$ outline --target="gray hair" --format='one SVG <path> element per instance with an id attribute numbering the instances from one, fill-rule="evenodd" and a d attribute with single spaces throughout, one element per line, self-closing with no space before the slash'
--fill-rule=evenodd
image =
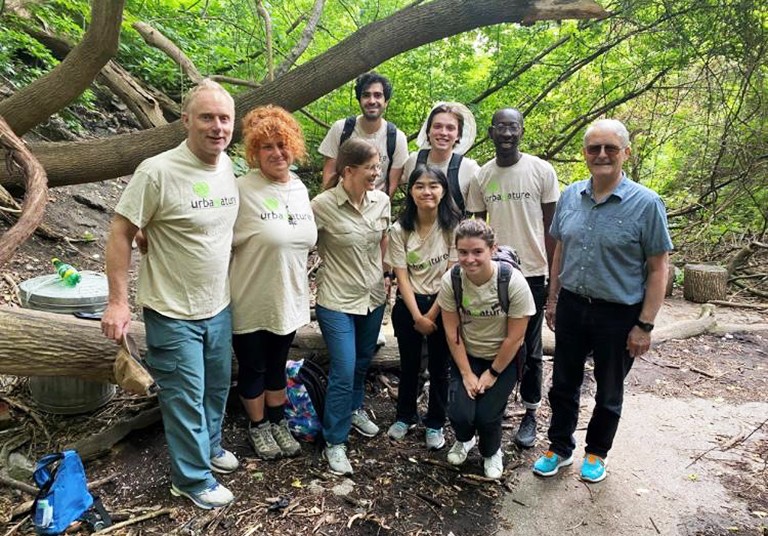
<path id="1" fill-rule="evenodd" d="M 218 83 L 208 78 L 206 78 L 188 91 L 183 100 L 182 105 L 182 113 L 187 112 L 187 111 L 191 104 L 202 91 L 215 91 L 227 96 L 234 107 L 234 100 L 228 91 Z"/>
<path id="2" fill-rule="evenodd" d="M 587 129 L 584 135 L 583 143 L 586 147 L 588 138 L 595 130 L 602 129 L 611 131 L 617 135 L 621 141 L 623 147 L 630 147 L 630 142 L 629 133 L 625 125 L 620 121 L 616 119 L 600 119 L 593 122 Z"/>

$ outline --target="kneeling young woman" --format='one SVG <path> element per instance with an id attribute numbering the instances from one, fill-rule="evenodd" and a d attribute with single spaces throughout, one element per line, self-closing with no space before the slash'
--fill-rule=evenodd
<path id="1" fill-rule="evenodd" d="M 500 478 L 504 472 L 501 447 L 502 421 L 508 399 L 518 379 L 518 366 L 528 318 L 535 313 L 535 303 L 525 279 L 520 270 L 512 269 L 508 287 L 509 306 L 505 313 L 499 298 L 498 286 L 500 263 L 491 259 L 496 246 L 494 231 L 484 221 L 473 219 L 461 222 L 456 229 L 456 244 L 461 283 L 461 303 L 456 303 L 450 271 L 443 276 L 438 298 L 449 348 L 453 359 L 448 399 L 448 415 L 456 437 L 456 442 L 448 453 L 448 462 L 454 465 L 461 465 L 476 442 L 475 433 L 479 439 L 479 450 L 484 459 L 484 474 L 490 478 Z"/>

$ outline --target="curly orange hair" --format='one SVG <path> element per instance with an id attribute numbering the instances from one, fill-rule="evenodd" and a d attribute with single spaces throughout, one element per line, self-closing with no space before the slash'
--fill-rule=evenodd
<path id="1" fill-rule="evenodd" d="M 307 154 L 304 138 L 300 125 L 292 115 L 282 107 L 274 105 L 266 105 L 257 107 L 248 112 L 242 121 L 243 131 L 243 139 L 245 147 L 245 158 L 250 167 L 258 169 L 258 152 L 261 142 L 268 139 L 275 139 L 283 142 L 295 160 L 302 161 L 306 158 Z"/>

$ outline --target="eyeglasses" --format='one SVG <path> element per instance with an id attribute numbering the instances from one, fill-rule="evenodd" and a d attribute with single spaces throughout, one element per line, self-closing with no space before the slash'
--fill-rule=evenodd
<path id="1" fill-rule="evenodd" d="M 614 145 L 606 144 L 600 145 L 587 145 L 585 148 L 587 154 L 593 156 L 598 156 L 603 150 L 607 156 L 615 156 L 625 148 Z"/>
<path id="2" fill-rule="evenodd" d="M 358 168 L 362 168 L 368 171 L 377 171 L 381 172 L 382 168 L 381 164 L 375 164 L 371 165 L 350 165 L 350 167 Z"/>
<path id="3" fill-rule="evenodd" d="M 512 131 L 516 131 L 521 129 L 521 125 L 518 123 L 501 123 L 497 124 L 490 125 L 492 129 L 498 132 Z"/>

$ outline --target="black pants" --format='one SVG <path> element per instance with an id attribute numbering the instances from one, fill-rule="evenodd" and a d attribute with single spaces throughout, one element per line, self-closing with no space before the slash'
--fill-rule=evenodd
<path id="1" fill-rule="evenodd" d="M 286 363 L 288 354 L 296 333 L 295 331 L 285 335 L 278 335 L 265 330 L 261 330 L 245 334 L 234 334 L 232 340 L 235 353 L 238 363 L 238 392 L 243 399 L 253 399 L 259 397 L 265 390 L 278 391 L 286 387 Z"/>
<path id="2" fill-rule="evenodd" d="M 479 440 L 479 449 L 482 457 L 489 457 L 496 453 L 501 446 L 502 432 L 502 421 L 509 397 L 516 383 L 518 374 L 518 361 L 524 351 L 524 344 L 516 357 L 502 372 L 491 389 L 473 399 L 469 397 L 464 386 L 461 374 L 452 359 L 451 362 L 451 379 L 449 391 L 449 418 L 457 440 L 468 441 L 477 433 Z M 489 368 L 493 360 L 480 359 L 468 355 L 470 366 L 474 374 L 479 377 Z"/>
<path id="3" fill-rule="evenodd" d="M 546 297 L 546 283 L 544 275 L 526 278 L 535 302 L 536 312 L 529 320 L 526 330 L 525 339 L 526 353 L 520 387 L 520 395 L 524 406 L 528 409 L 537 409 L 540 405 L 542 396 L 543 358 L 542 332 L 543 318 L 543 308 Z"/>
<path id="4" fill-rule="evenodd" d="M 415 330 L 413 318 L 399 294 L 391 314 L 394 331 L 397 338 L 400 357 L 400 379 L 398 395 L 396 420 L 411 424 L 418 423 L 417 402 L 423 335 Z M 426 427 L 437 429 L 442 428 L 446 419 L 446 412 L 448 385 L 448 364 L 450 356 L 441 317 L 437 316 L 437 330 L 427 337 L 428 357 L 428 368 L 430 376 L 429 401 L 427 413 L 423 421 Z M 420 311 L 425 314 L 431 307 L 437 296 L 415 294 L 416 301 Z"/>
<path id="5" fill-rule="evenodd" d="M 627 338 L 639 315 L 642 304 L 628 305 L 604 302 L 592 303 L 563 288 L 559 295 L 556 313 L 556 344 L 553 369 L 553 378 L 549 396 L 552 414 L 548 435 L 550 442 L 550 450 L 563 457 L 569 457 L 575 448 L 574 432 L 577 426 L 581 386 L 583 382 L 585 362 L 588 353 L 593 352 L 596 385 L 595 406 L 587 430 L 585 452 L 605 458 L 612 446 L 622 410 L 624 381 L 634 362 L 626 348 Z"/>

